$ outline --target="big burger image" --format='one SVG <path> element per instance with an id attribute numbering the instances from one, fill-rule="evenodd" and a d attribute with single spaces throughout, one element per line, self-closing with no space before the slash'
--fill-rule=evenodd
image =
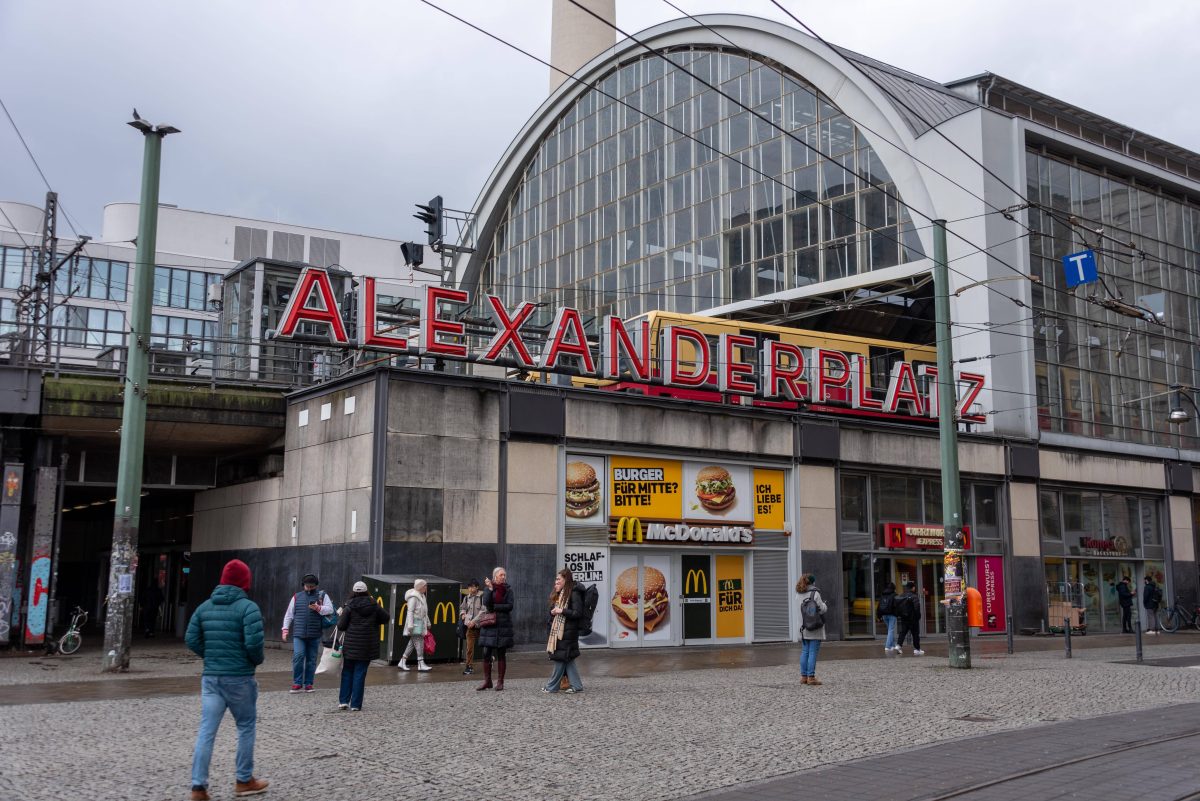
<path id="1" fill-rule="evenodd" d="M 643 573 L 643 591 L 640 598 L 638 591 L 638 567 L 627 568 L 617 577 L 612 605 L 617 620 L 622 626 L 636 631 L 638 627 L 638 618 L 639 600 L 643 611 L 645 632 L 651 632 L 666 620 L 669 612 L 669 601 L 664 574 L 657 568 L 646 566 Z"/>
<path id="2" fill-rule="evenodd" d="M 725 468 L 718 466 L 707 466 L 698 471 L 696 478 L 696 495 L 703 508 L 711 512 L 719 512 L 727 510 L 732 507 L 735 502 L 735 488 L 729 472 Z"/>
<path id="3" fill-rule="evenodd" d="M 575 461 L 567 463 L 565 485 L 566 493 L 565 512 L 568 517 L 577 518 L 589 518 L 597 512 L 600 504 L 600 485 L 594 468 L 585 462 Z"/>

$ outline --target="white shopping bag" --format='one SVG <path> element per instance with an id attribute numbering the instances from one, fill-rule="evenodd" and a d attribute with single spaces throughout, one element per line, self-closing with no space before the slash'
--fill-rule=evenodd
<path id="1" fill-rule="evenodd" d="M 323 647 L 323 652 L 316 670 L 317 674 L 335 671 L 339 669 L 342 663 L 342 648 L 344 641 L 344 633 L 336 632 L 333 639 L 333 647 Z"/>

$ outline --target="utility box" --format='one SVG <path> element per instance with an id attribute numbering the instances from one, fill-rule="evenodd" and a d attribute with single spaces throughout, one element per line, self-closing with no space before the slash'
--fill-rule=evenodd
<path id="1" fill-rule="evenodd" d="M 362 575 L 372 598 L 388 612 L 391 622 L 380 627 L 380 648 L 379 659 L 387 661 L 391 665 L 397 665 L 408 643 L 403 631 L 407 616 L 406 592 L 412 589 L 417 579 L 424 579 L 428 585 L 426 597 L 430 616 L 431 630 L 436 641 L 435 652 L 424 655 L 427 661 L 458 661 L 457 616 L 461 590 L 459 581 L 431 575 L 417 574 Z"/>

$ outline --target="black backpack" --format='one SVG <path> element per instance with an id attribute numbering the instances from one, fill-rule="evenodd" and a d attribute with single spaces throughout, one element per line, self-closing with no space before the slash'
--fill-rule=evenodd
<path id="1" fill-rule="evenodd" d="M 583 599 L 583 616 L 579 621 L 579 636 L 584 637 L 590 635 L 593 630 L 593 619 L 595 611 L 598 605 L 599 597 L 598 591 L 594 583 L 582 589 Z"/>
<path id="2" fill-rule="evenodd" d="M 820 612 L 815 599 L 815 592 L 811 590 L 801 604 L 801 615 L 803 628 L 808 631 L 814 631 L 823 628 L 825 624 L 824 614 Z"/>
<path id="3" fill-rule="evenodd" d="M 878 616 L 896 615 L 896 595 L 888 593 L 883 595 L 878 605 Z"/>

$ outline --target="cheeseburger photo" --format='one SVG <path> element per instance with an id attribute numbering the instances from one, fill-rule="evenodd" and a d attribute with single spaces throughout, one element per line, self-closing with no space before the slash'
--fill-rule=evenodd
<path id="1" fill-rule="evenodd" d="M 647 633 L 651 632 L 666 620 L 669 610 L 669 601 L 664 574 L 657 568 L 646 566 L 643 573 L 643 591 L 639 599 L 638 586 L 638 567 L 627 568 L 616 579 L 615 591 L 612 601 L 612 607 L 619 623 L 629 629 L 636 631 L 638 627 L 638 618 L 639 600 L 643 609 L 644 627 Z"/>
<path id="2" fill-rule="evenodd" d="M 575 461 L 567 463 L 565 483 L 566 495 L 565 512 L 568 517 L 577 518 L 589 518 L 598 511 L 600 503 L 600 486 L 594 467 L 584 462 Z"/>
<path id="3" fill-rule="evenodd" d="M 702 507 L 711 512 L 718 512 L 728 510 L 735 502 L 735 489 L 729 471 L 719 466 L 708 466 L 701 469 L 696 475 L 696 495 Z"/>

